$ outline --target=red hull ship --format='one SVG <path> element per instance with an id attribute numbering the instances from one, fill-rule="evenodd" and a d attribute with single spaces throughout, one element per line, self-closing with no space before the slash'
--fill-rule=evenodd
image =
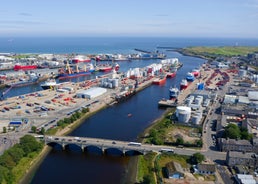
<path id="1" fill-rule="evenodd" d="M 21 70 L 30 70 L 37 69 L 37 65 L 24 65 L 16 64 L 13 69 L 16 71 Z"/>
<path id="2" fill-rule="evenodd" d="M 166 76 L 168 78 L 174 78 L 176 75 L 176 71 L 172 71 L 174 72 L 168 72 Z"/>
<path id="3" fill-rule="evenodd" d="M 89 57 L 82 55 L 77 55 L 79 56 L 75 56 L 72 60 L 72 63 L 88 62 L 92 61 L 91 60 Z"/>
<path id="4" fill-rule="evenodd" d="M 200 72 L 198 69 L 193 69 L 191 73 L 195 76 L 193 77 L 195 77 L 199 76 Z"/>
<path id="5" fill-rule="evenodd" d="M 183 90 L 187 88 L 188 87 L 188 83 L 187 80 L 183 79 L 180 84 L 180 90 Z"/>
<path id="6" fill-rule="evenodd" d="M 120 67 L 118 64 L 114 64 L 116 65 L 102 65 L 98 66 L 97 65 L 98 71 L 105 72 L 109 72 L 113 70 L 114 68 L 116 72 L 117 71 L 118 71 Z"/>
<path id="7" fill-rule="evenodd" d="M 152 81 L 154 82 L 151 82 L 156 85 L 161 85 L 165 84 L 166 80 L 166 75 L 162 75 L 163 76 L 159 76 L 161 77 Z"/>

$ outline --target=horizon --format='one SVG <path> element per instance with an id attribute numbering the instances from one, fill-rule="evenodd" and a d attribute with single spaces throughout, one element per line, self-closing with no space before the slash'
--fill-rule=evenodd
<path id="1" fill-rule="evenodd" d="M 197 0 L 193 2 L 185 0 L 177 1 L 164 0 L 160 1 L 148 0 L 135 1 L 137 0 L 126 1 L 122 3 L 117 0 L 102 1 L 100 0 L 93 1 L 83 0 L 77 0 L 73 1 L 63 0 L 49 1 L 51 0 L 39 1 L 27 0 L 26 2 L 17 0 L 10 0 L 1 3 L 0 12 L 0 36 L 4 37 L 98 37 L 190 37 L 241 38 L 258 38 L 258 0 L 229 0 L 225 1 L 221 0 L 214 1 L 210 0 Z"/>

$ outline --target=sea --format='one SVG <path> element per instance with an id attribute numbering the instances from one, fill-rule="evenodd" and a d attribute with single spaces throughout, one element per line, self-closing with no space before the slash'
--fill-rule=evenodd
<path id="1" fill-rule="evenodd" d="M 176 52 L 167 50 L 160 50 L 166 54 L 168 58 L 177 57 L 183 63 L 183 67 L 178 71 L 175 78 L 167 80 L 165 85 L 161 86 L 153 85 L 145 89 L 123 102 L 114 105 L 99 112 L 87 119 L 69 135 L 76 136 L 101 138 L 128 141 L 137 141 L 142 132 L 164 113 L 165 109 L 160 109 L 157 104 L 160 99 L 169 97 L 168 89 L 172 86 L 178 86 L 180 82 L 190 70 L 206 62 L 204 59 L 187 56 L 184 56 Z M 69 53 L 74 53 L 97 54 L 103 53 L 118 54 L 116 53 L 126 54 L 135 53 L 134 48 L 151 51 L 156 51 L 158 47 L 174 47 L 178 48 L 194 46 L 258 46 L 258 39 L 220 38 L 168 38 L 116 37 L 80 38 L 76 37 L 56 38 L 40 38 L 0 38 L 0 53 Z M 109 183 L 133 183 L 132 176 L 138 165 L 133 165 L 137 156 L 121 156 L 121 153 L 116 150 L 109 150 L 103 155 L 100 150 L 95 147 L 91 147 L 85 152 L 81 152 L 80 148 L 72 145 L 65 151 L 57 144 L 51 151 L 28 179 L 25 183 L 39 184 L 72 183 L 92 183 L 96 184 Z M 120 62 L 121 70 L 125 71 L 131 68 L 146 66 L 154 62 L 159 62 L 159 60 L 137 60 L 130 62 Z M 9 92 L 9 96 L 19 95 L 30 92 L 41 90 L 39 86 L 30 86 L 26 87 L 13 89 Z M 131 114 L 130 118 L 127 114 Z"/>
<path id="2" fill-rule="evenodd" d="M 9 37 L 11 38 L 4 37 L 0 37 L 0 53 L 67 53 L 83 53 L 87 54 L 110 53 L 119 53 L 126 54 L 134 52 L 135 48 L 145 49 L 156 50 L 157 47 L 173 47 L 180 48 L 194 46 L 258 46 L 258 39 L 244 38 L 176 38 L 168 37 L 170 38 L 162 37 Z"/>

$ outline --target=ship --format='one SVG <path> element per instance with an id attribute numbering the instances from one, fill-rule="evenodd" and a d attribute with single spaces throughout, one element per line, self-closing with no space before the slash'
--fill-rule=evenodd
<path id="1" fill-rule="evenodd" d="M 188 87 L 188 83 L 186 79 L 183 79 L 180 84 L 180 90 L 183 90 L 187 88 Z"/>
<path id="2" fill-rule="evenodd" d="M 77 63 L 84 62 L 89 62 L 92 60 L 90 58 L 84 55 L 79 55 L 75 56 L 72 60 L 72 63 L 76 63 L 75 64 Z"/>
<path id="3" fill-rule="evenodd" d="M 168 71 L 166 77 L 169 78 L 174 78 L 176 76 L 177 70 L 176 68 L 172 68 L 172 69 Z"/>
<path id="4" fill-rule="evenodd" d="M 109 72 L 113 70 L 114 68 L 116 72 L 117 71 L 118 71 L 120 67 L 117 63 L 113 64 L 105 64 L 97 65 L 96 67 L 98 71 L 103 72 Z"/>
<path id="5" fill-rule="evenodd" d="M 92 64 L 89 64 L 85 65 L 85 66 L 84 70 L 79 70 L 78 65 L 76 65 L 76 69 L 74 70 L 71 68 L 70 67 L 68 63 L 67 62 L 65 70 L 62 68 L 58 70 L 58 73 L 57 78 L 59 79 L 74 78 L 82 76 L 91 75 L 91 73 L 95 71 L 95 70 Z"/>
<path id="6" fill-rule="evenodd" d="M 132 90 L 130 91 L 123 91 L 118 94 L 116 94 L 115 99 L 117 102 L 121 102 L 126 100 L 132 96 L 136 94 L 136 90 Z"/>
<path id="7" fill-rule="evenodd" d="M 16 71 L 21 70 L 30 70 L 37 69 L 37 65 L 22 65 L 18 63 L 19 64 L 15 64 L 14 68 L 12 69 Z"/>
<path id="8" fill-rule="evenodd" d="M 58 85 L 55 80 L 49 80 L 45 81 L 45 82 L 41 84 L 41 86 L 44 90 L 53 88 Z"/>
<path id="9" fill-rule="evenodd" d="M 161 75 L 159 78 L 155 79 L 154 79 L 152 83 L 156 85 L 161 85 L 165 84 L 166 80 L 166 75 Z"/>
<path id="10" fill-rule="evenodd" d="M 190 72 L 188 72 L 186 78 L 187 81 L 189 82 L 193 82 L 195 79 L 194 74 L 193 74 Z"/>
<path id="11" fill-rule="evenodd" d="M 179 92 L 180 92 L 178 88 L 174 87 L 171 87 L 169 90 L 169 94 L 170 98 L 177 98 L 179 94 Z"/>
<path id="12" fill-rule="evenodd" d="M 195 77 L 199 76 L 200 72 L 198 69 L 193 69 L 191 73 L 195 76 L 193 77 Z"/>

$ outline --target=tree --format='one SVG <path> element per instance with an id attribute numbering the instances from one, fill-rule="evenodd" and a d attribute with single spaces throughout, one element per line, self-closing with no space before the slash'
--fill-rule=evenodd
<path id="1" fill-rule="evenodd" d="M 178 145 L 183 145 L 184 143 L 184 139 L 182 137 L 178 137 L 180 138 L 177 138 L 176 143 Z"/>
<path id="2" fill-rule="evenodd" d="M 32 133 L 36 133 L 37 131 L 37 127 L 36 126 L 32 126 L 31 129 Z"/>
<path id="3" fill-rule="evenodd" d="M 198 152 L 196 153 L 191 156 L 191 160 L 192 164 L 196 164 L 200 163 L 205 160 L 205 156 Z"/>
<path id="4" fill-rule="evenodd" d="M 40 134 L 44 135 L 45 133 L 45 128 L 43 126 L 40 131 Z"/>
<path id="5" fill-rule="evenodd" d="M 234 124 L 230 124 L 226 126 L 225 129 L 225 137 L 228 138 L 234 139 L 241 138 L 241 132 L 238 126 Z"/>
<path id="6" fill-rule="evenodd" d="M 6 133 L 7 131 L 6 127 L 4 125 L 3 129 L 3 133 Z"/>
<path id="7" fill-rule="evenodd" d="M 32 152 L 37 151 L 39 151 L 41 148 L 42 150 L 43 144 L 37 141 L 36 138 L 30 135 L 26 135 L 21 138 L 20 139 L 20 145 L 24 152 L 25 156 Z"/>

